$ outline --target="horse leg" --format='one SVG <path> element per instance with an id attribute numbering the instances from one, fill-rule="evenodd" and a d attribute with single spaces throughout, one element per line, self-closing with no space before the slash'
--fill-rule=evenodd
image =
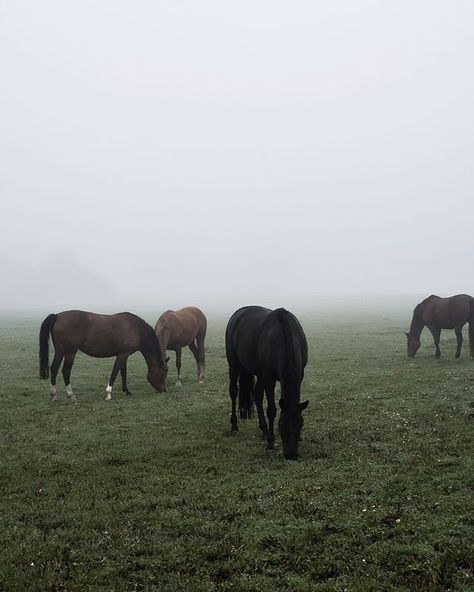
<path id="1" fill-rule="evenodd" d="M 268 422 L 269 426 L 267 434 L 267 450 L 271 450 L 274 449 L 274 443 L 275 439 L 274 432 L 274 421 L 276 416 L 275 393 L 275 381 L 271 380 L 265 384 L 265 391 L 267 399 L 267 412 Z"/>
<path id="2" fill-rule="evenodd" d="M 433 336 L 436 349 L 435 356 L 436 358 L 440 358 L 441 354 L 440 348 L 439 345 L 440 341 L 441 329 L 437 328 L 433 330 Z"/>
<path id="3" fill-rule="evenodd" d="M 70 400 L 74 403 L 78 402 L 77 401 L 72 389 L 70 382 L 70 377 L 73 364 L 76 352 L 73 352 L 65 354 L 64 364 L 63 365 L 62 372 L 66 389 L 66 394 Z"/>
<path id="4" fill-rule="evenodd" d="M 112 388 L 119 371 L 122 367 L 128 356 L 118 355 L 116 358 L 106 390 L 106 395 L 105 400 L 111 400 L 112 396 Z"/>
<path id="5" fill-rule="evenodd" d="M 431 326 L 427 326 L 432 334 L 434 340 L 435 348 L 436 348 L 435 355 L 436 358 L 439 358 L 441 354 L 439 346 L 440 340 L 441 329 L 436 327 Z"/>
<path id="6" fill-rule="evenodd" d="M 121 376 L 122 380 L 122 393 L 125 395 L 132 395 L 132 393 L 128 390 L 127 381 L 127 359 L 125 359 L 120 369 Z"/>
<path id="7" fill-rule="evenodd" d="M 263 384 L 261 379 L 258 379 L 254 388 L 254 396 L 257 409 L 258 416 L 259 422 L 259 427 L 262 432 L 262 437 L 267 436 L 268 428 L 263 408 L 263 403 L 264 389 Z"/>
<path id="8" fill-rule="evenodd" d="M 231 399 L 232 406 L 231 417 L 231 433 L 238 434 L 237 416 L 236 409 L 236 405 L 238 393 L 238 386 L 239 370 L 235 366 L 229 365 L 229 395 Z"/>
<path id="9" fill-rule="evenodd" d="M 204 339 L 196 339 L 196 342 L 192 342 L 188 345 L 195 359 L 197 367 L 198 379 L 199 384 L 203 384 L 205 379 L 204 372 L 205 360 L 204 343 Z"/>
<path id="10" fill-rule="evenodd" d="M 205 355 L 204 342 L 204 338 L 196 337 L 197 353 L 198 377 L 199 384 L 203 384 L 205 379 L 205 373 L 204 375 L 205 367 Z"/>
<path id="11" fill-rule="evenodd" d="M 181 373 L 181 367 L 182 349 L 177 347 L 176 352 L 176 359 L 177 377 L 176 386 L 181 388 L 182 384 L 180 371 Z"/>
<path id="12" fill-rule="evenodd" d="M 54 359 L 51 365 L 51 370 L 50 374 L 51 378 L 51 383 L 50 390 L 51 400 L 54 401 L 56 400 L 57 391 L 56 388 L 56 379 L 59 369 L 64 357 L 62 353 L 55 351 Z"/>
<path id="13" fill-rule="evenodd" d="M 462 346 L 463 341 L 462 330 L 462 326 L 460 329 L 459 327 L 455 329 L 455 332 L 457 340 L 457 349 L 455 357 L 458 358 L 460 357 Z"/>

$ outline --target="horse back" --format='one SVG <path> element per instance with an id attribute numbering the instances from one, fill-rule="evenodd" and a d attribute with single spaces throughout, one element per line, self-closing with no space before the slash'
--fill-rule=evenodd
<path id="1" fill-rule="evenodd" d="M 473 307 L 474 299 L 470 296 L 466 294 L 460 294 L 445 298 L 437 297 L 431 297 L 426 301 L 426 305 L 423 310 L 423 319 L 427 325 L 434 324 L 443 329 L 451 329 L 463 325 L 471 319 Z"/>
<path id="2" fill-rule="evenodd" d="M 167 348 L 171 349 L 185 347 L 197 339 L 204 339 L 207 329 L 207 320 L 203 312 L 196 307 L 185 307 L 176 311 L 170 310 L 163 313 L 159 318 L 155 326 L 155 331 L 158 336 L 162 333 L 166 333 L 167 339 Z"/>
<path id="3" fill-rule="evenodd" d="M 301 325 L 296 317 L 290 312 L 284 309 L 277 309 L 267 318 L 266 325 L 259 342 L 259 358 L 264 362 L 265 366 L 272 368 L 280 381 L 285 376 L 293 375 L 296 380 L 301 379 L 308 359 L 308 350 L 306 338 Z"/>
<path id="4" fill-rule="evenodd" d="M 301 325 L 294 315 L 283 309 L 271 310 L 263 307 L 251 306 L 240 309 L 234 313 L 229 321 L 226 331 L 226 353 L 229 364 L 238 364 L 256 376 L 260 376 L 264 373 L 270 373 L 280 381 L 287 367 L 296 367 L 296 374 L 301 373 L 307 362 L 307 344 Z"/>
<path id="5" fill-rule="evenodd" d="M 58 313 L 52 332 L 53 343 L 66 353 L 79 350 L 94 357 L 107 357 L 116 355 L 120 353 L 132 353 L 140 348 L 142 337 L 141 325 L 145 322 L 130 313 L 119 313 L 111 315 L 106 315 L 77 310 L 72 310 Z"/>

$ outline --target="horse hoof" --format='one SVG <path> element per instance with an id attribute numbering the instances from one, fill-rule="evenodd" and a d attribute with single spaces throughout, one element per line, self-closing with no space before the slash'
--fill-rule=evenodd
<path id="1" fill-rule="evenodd" d="M 181 381 L 177 381 L 175 385 L 177 387 L 182 387 L 182 385 Z"/>
<path id="2" fill-rule="evenodd" d="M 127 390 L 128 391 L 122 391 L 122 394 L 125 396 L 132 396 L 132 393 L 131 392 Z"/>
<path id="3" fill-rule="evenodd" d="M 111 395 L 109 394 L 111 393 L 108 393 L 105 398 L 106 401 L 108 401 L 112 399 Z"/>
<path id="4" fill-rule="evenodd" d="M 229 431 L 224 433 L 225 436 L 228 437 L 235 437 L 239 435 L 239 431 L 237 430 L 232 430 L 232 429 Z"/>

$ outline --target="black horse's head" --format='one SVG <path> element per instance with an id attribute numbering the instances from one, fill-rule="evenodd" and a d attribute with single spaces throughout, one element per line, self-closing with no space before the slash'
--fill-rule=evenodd
<path id="1" fill-rule="evenodd" d="M 148 371 L 147 378 L 150 384 L 159 392 L 166 392 L 166 384 L 168 369 L 168 365 L 169 357 L 161 361 L 161 364 L 150 367 Z"/>
<path id="2" fill-rule="evenodd" d="M 410 333 L 406 332 L 407 342 L 407 353 L 409 358 L 414 358 L 416 353 L 421 345 L 420 338 L 412 335 Z"/>
<path id="3" fill-rule="evenodd" d="M 303 423 L 302 411 L 308 406 L 308 400 L 301 403 L 289 403 L 283 399 L 280 399 L 279 403 L 281 411 L 279 421 L 279 432 L 282 440 L 283 452 L 286 459 L 291 460 L 295 460 L 298 456 L 298 449 L 300 440 L 300 436 Z"/>

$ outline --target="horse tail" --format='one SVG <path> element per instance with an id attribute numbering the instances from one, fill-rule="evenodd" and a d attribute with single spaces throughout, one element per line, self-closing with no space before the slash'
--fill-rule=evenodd
<path id="1" fill-rule="evenodd" d="M 470 309 L 469 330 L 470 352 L 471 356 L 474 357 L 474 298 L 471 298 L 470 305 Z"/>
<path id="2" fill-rule="evenodd" d="M 251 417 L 253 408 L 254 396 L 254 377 L 249 374 L 241 374 L 239 378 L 239 410 L 241 419 L 246 419 Z"/>
<path id="3" fill-rule="evenodd" d="M 45 379 L 49 378 L 49 337 L 57 316 L 56 314 L 49 314 L 44 320 L 41 325 L 39 337 L 39 355 L 40 377 L 41 379 Z"/>

